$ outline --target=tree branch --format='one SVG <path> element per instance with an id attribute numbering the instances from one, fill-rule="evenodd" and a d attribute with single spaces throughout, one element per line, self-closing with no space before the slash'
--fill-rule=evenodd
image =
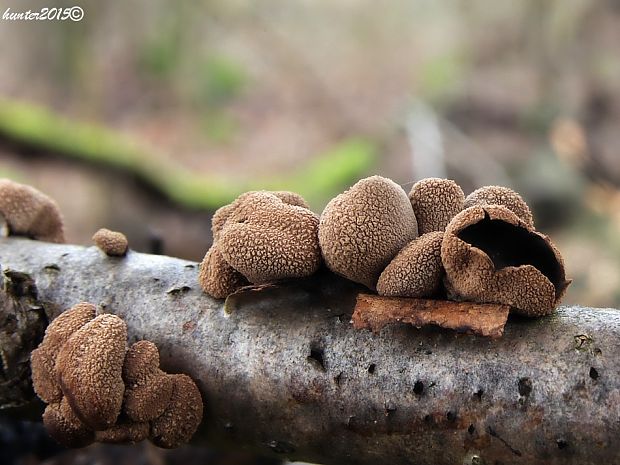
<path id="1" fill-rule="evenodd" d="M 51 317 L 79 301 L 88 300 L 126 319 L 131 342 L 142 337 L 154 341 L 160 349 L 164 370 L 188 372 L 197 382 L 206 401 L 205 421 L 198 441 L 218 441 L 307 461 L 337 464 L 445 464 L 478 463 L 477 455 L 486 463 L 569 464 L 620 463 L 620 310 L 564 307 L 554 316 L 536 320 L 510 319 L 501 338 L 494 340 L 430 328 L 419 330 L 403 325 L 391 325 L 376 334 L 353 329 L 350 319 L 359 287 L 325 272 L 311 278 L 240 293 L 223 302 L 206 297 L 197 284 L 197 264 L 173 258 L 132 253 L 125 258 L 108 258 L 97 249 L 9 238 L 0 240 L 0 261 L 3 267 L 30 274 L 36 283 L 39 301 Z M 13 307 L 5 305 L 1 312 L 11 312 Z"/>

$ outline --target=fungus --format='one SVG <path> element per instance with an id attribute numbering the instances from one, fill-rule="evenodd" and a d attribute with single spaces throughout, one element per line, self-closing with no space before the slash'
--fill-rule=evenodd
<path id="1" fill-rule="evenodd" d="M 527 204 L 521 196 L 516 192 L 509 188 L 500 186 L 486 186 L 476 190 L 467 196 L 464 204 L 464 208 L 468 208 L 477 205 L 481 206 L 496 205 L 500 205 L 506 207 L 514 213 L 530 228 L 534 228 L 533 216 Z"/>
<path id="2" fill-rule="evenodd" d="M 91 320 L 95 318 L 96 310 L 95 306 L 89 303 L 82 302 L 61 314 L 48 325 L 42 342 L 31 354 L 32 379 L 35 392 L 45 403 L 57 403 L 61 401 L 62 392 L 57 380 L 56 358 L 63 344 L 69 339 L 72 334 Z"/>
<path id="3" fill-rule="evenodd" d="M 325 208 L 321 216 L 319 228 L 319 241 L 324 260 L 332 271 L 349 279 L 374 289 L 380 274 L 402 247 L 417 237 L 418 232 L 416 218 L 406 193 L 401 187 L 389 179 L 378 176 L 373 176 L 361 180 L 345 192 L 332 199 Z"/>
<path id="4" fill-rule="evenodd" d="M 418 230 L 420 235 L 435 231 L 444 231 L 447 225 L 453 217 L 463 209 L 465 198 L 463 191 L 457 183 L 452 180 L 437 178 L 427 178 L 421 180 L 414 184 L 409 194 L 409 198 L 411 202 L 418 224 Z"/>
<path id="5" fill-rule="evenodd" d="M 100 228 L 92 237 L 93 242 L 94 240 L 95 245 L 109 256 L 124 256 L 128 249 L 128 241 L 125 235 L 119 232 L 109 230 L 105 228 Z"/>
<path id="6" fill-rule="evenodd" d="M 120 412 L 123 399 L 124 389 L 122 370 L 126 349 L 127 329 L 123 320 L 112 314 L 102 314 L 87 323 L 76 331 L 61 348 L 56 359 L 56 368 L 63 393 L 78 418 L 93 430 L 105 430 L 114 424 Z"/>
<path id="7" fill-rule="evenodd" d="M 95 440 L 98 442 L 116 444 L 134 444 L 142 441 L 148 438 L 150 430 L 150 426 L 148 422 L 133 422 L 129 423 L 125 423 L 117 424 L 108 429 L 101 431 L 97 431 L 95 434 Z"/>
<path id="8" fill-rule="evenodd" d="M 66 398 L 62 398 L 60 402 L 48 404 L 43 414 L 43 422 L 46 429 L 50 436 L 60 444 L 69 447 L 83 447 L 90 444 L 94 441 L 94 432 L 84 424 L 75 414 L 68 403 Z"/>
<path id="9" fill-rule="evenodd" d="M 441 288 L 443 269 L 441 261 L 441 246 L 444 232 L 434 231 L 423 235 L 413 240 L 401 250 L 380 275 L 377 285 L 378 295 L 387 296 L 396 296 L 422 298 L 435 296 Z"/>
<path id="10" fill-rule="evenodd" d="M 230 266 L 214 244 L 208 251 L 200 265 L 199 282 L 205 292 L 215 298 L 225 298 L 240 288 L 249 284 L 243 275 Z"/>
<path id="11" fill-rule="evenodd" d="M 58 206 L 54 200 L 31 186 L 17 183 L 8 179 L 0 179 L 0 213 L 4 218 L 9 230 L 9 235 L 23 235 L 38 240 L 59 243 L 65 242 L 63 221 Z"/>
<path id="12" fill-rule="evenodd" d="M 471 206 L 457 215 L 450 223 L 445 232 L 441 251 L 442 261 L 446 271 L 446 286 L 451 297 L 483 303 L 497 303 L 511 306 L 516 312 L 528 316 L 539 316 L 552 313 L 571 281 L 566 280 L 563 260 L 560 254 L 548 237 L 535 231 L 528 223 L 504 206 Z"/>
<path id="13" fill-rule="evenodd" d="M 163 448 L 174 448 L 189 441 L 200 424 L 203 412 L 203 405 L 200 393 L 195 383 L 189 376 L 182 374 L 169 375 L 173 381 L 173 391 L 171 399 L 163 414 L 151 422 L 150 440 L 156 445 Z"/>
<path id="14" fill-rule="evenodd" d="M 126 353 L 123 369 L 123 379 L 126 386 L 124 398 L 123 409 L 129 418 L 136 422 L 146 422 L 154 419 L 161 415 L 170 401 L 173 389 L 173 379 L 159 368 L 159 353 L 157 347 L 152 342 L 143 340 L 133 344 Z"/>
<path id="15" fill-rule="evenodd" d="M 215 236 L 217 247 L 227 263 L 255 285 L 287 278 L 310 276 L 320 267 L 321 257 L 317 236 L 318 224 L 318 217 L 308 209 L 294 205 L 289 205 L 273 194 L 266 192 L 255 192 L 242 196 L 243 200 L 234 207 L 219 231 Z M 219 222 L 214 224 L 214 228 L 219 227 Z"/>

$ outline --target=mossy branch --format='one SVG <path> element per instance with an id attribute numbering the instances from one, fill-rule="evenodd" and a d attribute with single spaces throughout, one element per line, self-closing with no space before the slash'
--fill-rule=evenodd
<path id="1" fill-rule="evenodd" d="M 88 300 L 126 319 L 130 342 L 144 338 L 157 343 L 165 371 L 189 373 L 197 382 L 206 402 L 205 419 L 197 441 L 228 443 L 305 461 L 336 464 L 449 464 L 472 463 L 583 464 L 620 463 L 620 310 L 565 307 L 553 316 L 537 319 L 510 319 L 501 338 L 493 340 L 436 329 L 417 330 L 405 325 L 391 325 L 377 334 L 353 329 L 350 319 L 360 287 L 329 274 L 235 294 L 224 303 L 204 295 L 197 283 L 197 264 L 173 258 L 129 252 L 126 258 L 109 258 L 97 249 L 10 238 L 0 240 L 1 267 L 29 274 L 36 284 L 38 299 L 50 317 L 80 301 Z M 0 313 L 12 312 L 13 306 L 3 306 Z M 0 398 L 0 406 L 16 400 Z"/>

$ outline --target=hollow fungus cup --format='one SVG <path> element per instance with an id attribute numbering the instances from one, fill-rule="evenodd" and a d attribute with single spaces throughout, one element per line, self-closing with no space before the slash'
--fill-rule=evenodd
<path id="1" fill-rule="evenodd" d="M 214 215 L 212 222 L 214 243 L 201 263 L 199 281 L 206 293 L 217 298 L 224 298 L 241 287 L 250 283 L 263 284 L 284 279 L 309 276 L 318 270 L 321 262 L 321 257 L 318 239 L 318 216 L 308 209 L 305 200 L 297 194 L 284 191 L 271 192 L 263 191 L 253 191 L 241 195 L 234 202 L 219 209 Z"/>
<path id="2" fill-rule="evenodd" d="M 62 314 L 49 325 L 41 345 L 32 352 L 31 360 L 33 387 L 40 398 L 48 404 L 43 415 L 44 426 L 53 438 L 67 447 L 81 447 L 94 442 L 134 443 L 147 438 L 160 447 L 176 447 L 190 440 L 202 419 L 202 398 L 194 382 L 187 375 L 169 375 L 159 369 L 159 354 L 155 345 L 148 341 L 138 341 L 127 350 L 127 327 L 121 318 L 110 314 L 95 316 L 96 308 L 90 303 L 80 303 Z"/>
<path id="3" fill-rule="evenodd" d="M 20 184 L 8 179 L 0 179 L 0 217 L 4 218 L 9 235 L 25 236 L 38 240 L 57 243 L 64 243 L 65 239 L 63 222 L 58 206 L 54 200 L 31 186 Z"/>
<path id="4" fill-rule="evenodd" d="M 345 192 L 332 199 L 325 208 L 320 218 L 319 231 L 319 242 L 326 265 L 334 272 L 350 280 L 363 284 L 371 289 L 375 289 L 380 274 L 401 249 L 418 235 L 418 228 L 415 215 L 406 193 L 400 186 L 389 179 L 378 176 L 373 176 L 361 180 Z"/>
<path id="5" fill-rule="evenodd" d="M 497 303 L 511 306 L 516 313 L 532 317 L 545 315 L 553 312 L 571 281 L 566 279 L 563 258 L 548 237 L 534 230 L 527 216 L 523 219 L 505 205 L 475 205 L 464 210 L 451 221 L 446 229 L 441 248 L 441 257 L 446 273 L 446 286 L 450 298 L 485 303 Z"/>
<path id="6" fill-rule="evenodd" d="M 125 235 L 119 232 L 109 230 L 105 228 L 101 228 L 91 237 L 96 246 L 107 255 L 120 257 L 126 255 L 128 248 L 128 241 Z"/>

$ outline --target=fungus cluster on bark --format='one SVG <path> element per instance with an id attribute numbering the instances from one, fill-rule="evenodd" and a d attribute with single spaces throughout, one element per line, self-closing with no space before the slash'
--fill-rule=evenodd
<path id="1" fill-rule="evenodd" d="M 61 444 L 70 447 L 81 447 L 94 442 L 133 443 L 148 439 L 159 447 L 174 448 L 190 440 L 202 419 L 202 398 L 193 380 L 186 375 L 165 373 L 159 367 L 159 354 L 156 346 L 150 341 L 138 341 L 127 350 L 127 329 L 123 319 L 111 314 L 96 315 L 96 307 L 89 303 L 80 303 L 60 315 L 48 326 L 42 343 L 32 352 L 31 359 L 33 387 L 40 398 L 48 404 L 43 415 L 43 422 L 50 435 Z"/>
<path id="2" fill-rule="evenodd" d="M 101 228 L 92 236 L 92 240 L 99 249 L 109 256 L 121 257 L 127 254 L 128 247 L 128 241 L 126 237 L 123 233 L 110 230 L 105 228 Z"/>

